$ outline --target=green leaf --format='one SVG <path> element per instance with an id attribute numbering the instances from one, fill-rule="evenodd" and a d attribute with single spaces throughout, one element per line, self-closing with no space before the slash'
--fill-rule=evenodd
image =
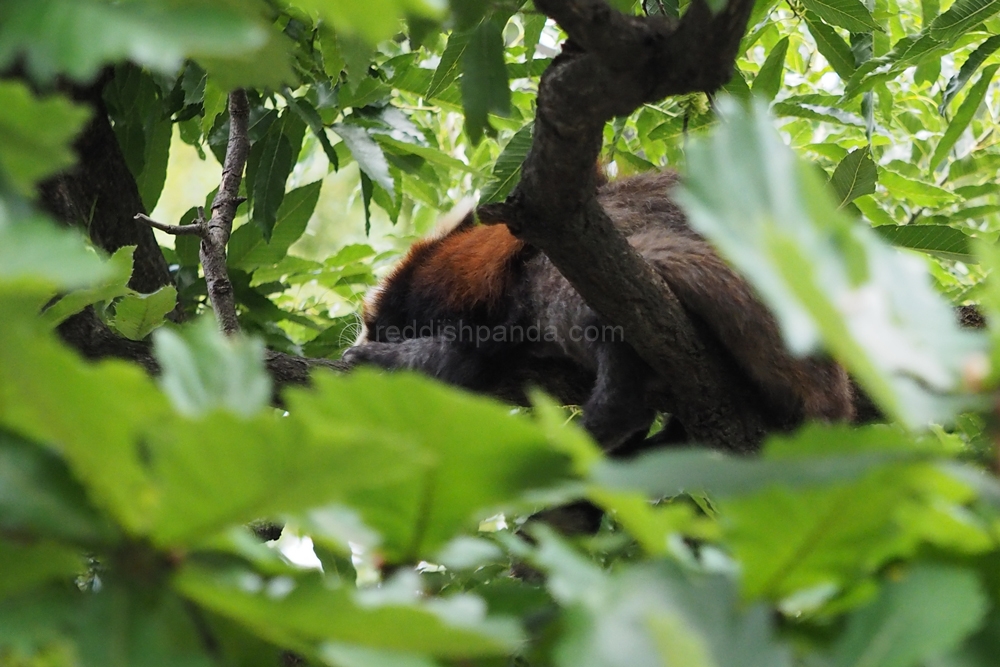
<path id="1" fill-rule="evenodd" d="M 171 140 L 173 131 L 173 123 L 168 118 L 149 123 L 145 144 L 145 152 L 142 172 L 136 175 L 136 183 L 139 189 L 141 200 L 146 211 L 153 211 L 161 195 L 166 179 Z"/>
<path id="2" fill-rule="evenodd" d="M 29 218 L 15 219 L 13 210 L 0 200 L 0 281 L 9 282 L 25 280 L 34 280 L 62 289 L 77 289 L 104 279 L 108 268 L 98 255 L 87 248 L 81 234 L 75 230 L 58 227 L 45 218 L 33 216 Z"/>
<path id="3" fill-rule="evenodd" d="M 481 203 L 491 203 L 503 200 L 513 189 L 519 181 L 523 162 L 531 146 L 534 123 L 529 123 L 515 133 L 508 142 L 495 163 L 492 174 L 493 179 L 484 189 Z"/>
<path id="4" fill-rule="evenodd" d="M 1000 0 L 957 0 L 946 12 L 936 17 L 931 23 L 928 30 L 931 37 L 940 41 L 951 40 L 1000 11 Z"/>
<path id="5" fill-rule="evenodd" d="M 1000 47 L 1000 35 L 995 35 L 981 43 L 973 53 L 964 62 L 959 72 L 952 76 L 942 94 L 939 112 L 943 115 L 948 105 L 958 92 L 963 88 L 986 59 Z"/>
<path id="6" fill-rule="evenodd" d="M 214 126 L 217 118 L 227 110 L 228 104 L 228 95 L 226 91 L 220 87 L 216 81 L 210 78 L 206 82 L 203 102 L 204 114 L 201 126 L 203 134 L 207 136 Z"/>
<path id="7" fill-rule="evenodd" d="M 251 220 L 258 228 L 266 241 L 270 240 L 277 217 L 277 213 L 284 197 L 286 182 L 293 166 L 292 148 L 287 137 L 273 126 L 262 141 L 258 166 L 254 175 L 253 190 L 253 206 Z"/>
<path id="8" fill-rule="evenodd" d="M 882 29 L 874 19 L 868 9 L 858 0 L 803 0 L 804 7 L 817 15 L 827 23 L 844 28 L 852 32 L 859 33 L 867 32 L 872 30 L 881 31 Z"/>
<path id="9" fill-rule="evenodd" d="M 848 80 L 855 70 L 855 61 L 849 45 L 832 27 L 823 22 L 812 12 L 805 12 L 805 20 L 810 33 L 813 37 L 820 52 L 827 60 L 835 72 L 844 80 Z"/>
<path id="10" fill-rule="evenodd" d="M 510 95 L 504 58 L 504 44 L 500 28 L 493 21 L 485 21 L 472 32 L 468 47 L 462 57 L 463 74 L 461 82 L 462 98 L 466 121 L 465 128 L 467 134 L 474 144 L 478 142 L 487 126 L 489 113 L 505 116 L 510 114 Z"/>
<path id="11" fill-rule="evenodd" d="M 263 344 L 259 340 L 240 337 L 226 337 L 219 331 L 213 317 L 203 317 L 198 323 L 178 330 L 160 329 L 154 333 L 154 352 L 161 367 L 160 384 L 179 412 L 189 415 L 201 415 L 219 407 L 244 416 L 253 415 L 269 403 L 271 396 L 271 382 L 263 363 Z"/>
<path id="12" fill-rule="evenodd" d="M 411 479 L 421 467 L 425 453 L 403 438 L 384 433 L 375 425 L 358 423 L 358 419 L 344 424 L 321 416 L 305 417 L 262 413 L 250 418 L 216 410 L 196 420 L 173 420 L 146 438 L 147 452 L 159 502 L 149 521 L 151 537 L 160 545 L 194 545 L 219 532 L 263 517 L 276 516 L 349 501 L 358 493 L 381 494 L 403 479 Z"/>
<path id="13" fill-rule="evenodd" d="M 472 527 L 501 507 L 515 505 L 531 489 L 550 488 L 565 481 L 569 471 L 567 459 L 548 445 L 548 437 L 538 425 L 520 416 L 510 414 L 509 408 L 493 401 L 463 393 L 418 376 L 400 373 L 387 377 L 370 372 L 356 371 L 345 377 L 316 375 L 314 392 L 295 390 L 285 394 L 289 412 L 317 428 L 328 428 L 327 423 L 362 429 L 389 438 L 418 445 L 429 456 L 411 469 L 414 475 L 385 488 L 361 490 L 351 495 L 350 502 L 367 524 L 382 533 L 384 554 L 393 561 L 433 555 L 458 531 Z"/>
<path id="14" fill-rule="evenodd" d="M 188 566 L 175 578 L 174 585 L 183 594 L 202 606 L 240 622 L 274 643 L 303 650 L 327 641 L 369 648 L 438 656 L 457 660 L 496 655 L 506 656 L 523 640 L 518 627 L 511 619 L 487 618 L 482 600 L 469 594 L 458 594 L 451 597 L 426 599 L 419 589 L 415 574 L 399 577 L 376 588 L 363 591 L 329 587 L 316 575 L 267 579 L 251 571 L 235 571 L 221 575 L 204 568 Z"/>
<path id="15" fill-rule="evenodd" d="M 62 73 L 81 82 L 90 81 L 104 64 L 127 59 L 169 75 L 174 75 L 186 57 L 238 57 L 252 54 L 268 41 L 268 31 L 251 10 L 241 11 L 219 5 L 167 6 L 150 3 L 109 4 L 95 0 L 8 0 L 0 12 L 0 68 L 5 68 L 17 57 L 23 57 L 28 70 L 34 77 L 47 81 Z"/>
<path id="16" fill-rule="evenodd" d="M 966 96 L 936 147 L 930 161 L 930 170 L 932 171 L 945 160 L 952 148 L 969 125 L 984 99 L 994 75 L 1000 65 L 992 65 L 983 70 L 982 74 Z M 1000 9 L 1000 2 L 997 7 Z"/>
<path id="17" fill-rule="evenodd" d="M 107 519 L 94 510 L 84 490 L 72 476 L 65 463 L 52 452 L 30 443 L 4 430 L 0 430 L 0 531 L 31 536 L 66 540 L 91 546 L 114 541 L 115 533 Z"/>
<path id="18" fill-rule="evenodd" d="M 0 295 L 0 309 L 5 315 L 5 324 L 0 329 L 0 424 L 32 440 L 45 443 L 63 455 L 76 478 L 87 488 L 92 503 L 106 510 L 129 531 L 141 533 L 156 499 L 141 461 L 137 445 L 146 430 L 155 428 L 169 412 L 169 406 L 143 370 L 133 364 L 118 361 L 96 364 L 85 362 L 54 340 L 37 319 L 35 299 Z"/>
<path id="19" fill-rule="evenodd" d="M 736 591 L 726 575 L 698 575 L 666 560 L 623 565 L 608 574 L 558 540 L 552 532 L 539 526 L 532 534 L 539 539 L 540 547 L 526 554 L 531 564 L 548 573 L 548 589 L 564 609 L 560 624 L 562 631 L 553 654 L 556 667 L 596 667 L 604 665 L 651 667 L 682 665 L 689 667 L 791 667 L 790 651 L 776 640 L 767 608 L 760 606 L 737 610 Z"/>
<path id="20" fill-rule="evenodd" d="M 397 153 L 404 153 L 420 157 L 434 164 L 450 169 L 478 175 L 479 171 L 473 167 L 451 156 L 436 148 L 399 140 L 385 134 L 377 134 L 373 136 L 381 146 Z"/>
<path id="21" fill-rule="evenodd" d="M 339 0 L 335 3 L 324 0 L 291 0 L 288 4 L 301 10 L 310 15 L 318 15 L 339 30 L 343 29 L 347 32 L 356 34 L 373 44 L 390 37 L 399 31 L 401 21 L 409 12 L 425 16 L 434 16 L 439 10 L 439 5 L 425 0 Z"/>
<path id="22" fill-rule="evenodd" d="M 249 271 L 261 266 L 277 263 L 285 257 L 291 245 L 301 237 L 305 230 L 318 202 L 322 181 L 316 181 L 286 193 L 278 210 L 270 242 L 265 242 L 259 228 L 253 225 L 242 225 L 233 232 L 228 247 L 227 262 L 229 266 Z"/>
<path id="23" fill-rule="evenodd" d="M 469 30 L 455 30 L 449 36 L 447 44 L 432 78 L 426 90 L 421 92 L 425 93 L 427 97 L 433 99 L 438 97 L 445 88 L 449 86 L 457 79 L 460 69 L 460 64 L 469 45 L 473 32 Z"/>
<path id="24" fill-rule="evenodd" d="M 177 300 L 177 290 L 171 285 L 162 287 L 152 294 L 130 294 L 116 304 L 113 325 L 116 330 L 124 336 L 132 340 L 142 340 L 158 327 L 164 323 L 166 315 L 175 308 Z"/>
<path id="25" fill-rule="evenodd" d="M 136 246 L 123 246 L 105 264 L 105 278 L 99 283 L 85 289 L 68 293 L 44 311 L 43 320 L 54 327 L 72 315 L 78 313 L 86 307 L 100 301 L 108 301 L 127 294 L 131 291 L 128 286 L 133 270 L 133 254 Z"/>
<path id="26" fill-rule="evenodd" d="M 58 664 L 72 664 L 81 667 L 106 667 L 130 665 L 165 667 L 210 667 L 216 663 L 205 654 L 194 619 L 197 615 L 183 599 L 149 580 L 160 573 L 142 571 L 141 583 L 127 587 L 113 578 L 102 576 L 100 590 L 83 592 L 63 587 L 50 586 L 0 601 L 0 650 L 6 657 L 12 654 L 16 659 L 22 649 L 61 644 L 62 650 L 53 654 Z M 155 560 L 155 554 L 139 553 L 149 561 Z M 72 656 L 69 663 L 59 660 L 64 655 Z"/>
<path id="27" fill-rule="evenodd" d="M 866 147 L 852 150 L 838 165 L 830 181 L 836 195 L 840 209 L 860 196 L 874 193 L 878 174 L 877 168 L 870 156 L 870 150 Z"/>
<path id="28" fill-rule="evenodd" d="M 695 492 L 716 496 L 745 495 L 773 485 L 799 490 L 810 487 L 854 480 L 881 466 L 919 456 L 912 452 L 899 451 L 902 447 L 887 451 L 864 451 L 859 454 L 832 453 L 824 456 L 773 459 L 748 459 L 700 449 L 665 450 L 642 455 L 630 461 L 605 460 L 593 467 L 591 478 L 604 489 L 615 491 L 637 491 L 650 496 L 669 497 Z M 852 437 L 856 443 L 880 442 L 887 445 L 907 442 L 899 434 L 880 428 L 852 431 L 844 427 L 822 427 L 813 426 L 802 437 L 837 443 Z"/>
<path id="29" fill-rule="evenodd" d="M 888 242 L 896 246 L 914 249 L 948 260 L 973 263 L 977 261 L 971 249 L 971 238 L 961 230 L 943 225 L 907 225 L 903 226 L 887 225 L 874 228 L 876 232 Z"/>
<path id="30" fill-rule="evenodd" d="M 888 247 L 866 226 L 858 226 L 839 213 L 813 170 L 804 168 L 777 135 L 761 109 L 749 114 L 732 101 L 722 107 L 728 122 L 721 125 L 714 138 L 688 148 L 689 175 L 675 196 L 686 210 L 693 227 L 710 238 L 719 250 L 750 280 L 778 318 L 788 348 L 799 355 L 814 350 L 820 341 L 854 376 L 887 413 L 914 427 L 951 416 L 976 399 L 961 393 L 964 366 L 982 354 L 983 338 L 957 327 L 949 306 L 930 285 L 926 263 Z M 891 191 L 890 176 L 907 181 L 885 170 L 878 179 Z M 720 190 L 729 193 L 724 199 L 714 195 Z"/>
<path id="31" fill-rule="evenodd" d="M 37 182 L 73 164 L 76 159 L 70 144 L 89 116 L 89 111 L 58 95 L 38 100 L 24 83 L 16 81 L 0 81 L 0 165 L 2 171 L 22 194 L 31 196 Z"/>
<path id="32" fill-rule="evenodd" d="M 902 580 L 887 583 L 877 599 L 851 615 L 845 632 L 834 646 L 832 666 L 837 667 L 861 667 L 869 665 L 883 667 L 913 667 L 951 648 L 977 628 L 987 608 L 987 599 L 975 575 L 968 570 L 945 566 L 919 565 L 904 574 Z"/>
<path id="33" fill-rule="evenodd" d="M 777 486 L 749 497 L 720 502 L 720 510 L 726 518 L 728 540 L 744 568 L 743 588 L 746 598 L 780 599 L 797 591 L 845 584 L 870 573 L 889 558 L 907 553 L 911 546 L 901 533 L 894 517 L 910 493 L 909 484 L 897 468 L 877 472 L 854 482 L 820 488 L 792 490 L 784 486 Z"/>
<path id="34" fill-rule="evenodd" d="M 295 98 L 287 88 L 284 96 L 289 105 L 306 123 L 319 141 L 322 148 L 334 170 L 339 169 L 339 159 L 327 135 L 326 130 L 317 110 L 307 100 L 300 98 Z"/>
<path id="35" fill-rule="evenodd" d="M 23 545 L 0 541 L 0 599 L 33 588 L 38 585 L 54 579 L 70 580 L 84 570 L 83 556 L 74 550 L 58 544 L 45 542 Z"/>
<path id="36" fill-rule="evenodd" d="M 762 65 L 758 74 L 754 80 L 751 88 L 752 92 L 766 100 L 770 101 L 774 99 L 780 89 L 783 78 L 784 63 L 789 43 L 788 37 L 783 37 L 774 46 Z"/>
<path id="37" fill-rule="evenodd" d="M 394 198 L 396 187 L 384 154 L 381 148 L 366 129 L 358 125 L 343 123 L 337 123 L 331 127 L 343 140 L 365 175 L 381 187 Z"/>
<path id="38" fill-rule="evenodd" d="M 915 205 L 934 208 L 941 207 L 957 202 L 958 198 L 954 193 L 928 182 L 909 178 L 887 168 L 880 168 L 878 181 L 892 196 Z"/>

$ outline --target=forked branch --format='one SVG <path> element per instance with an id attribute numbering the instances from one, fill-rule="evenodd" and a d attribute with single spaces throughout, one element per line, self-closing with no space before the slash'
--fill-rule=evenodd
<path id="1" fill-rule="evenodd" d="M 245 91 L 240 89 L 229 94 L 230 131 L 220 186 L 212 204 L 211 218 L 206 221 L 204 208 L 199 208 L 199 217 L 194 223 L 182 226 L 159 223 L 140 213 L 134 218 L 172 235 L 196 235 L 200 237 L 200 258 L 206 281 L 208 295 L 221 328 L 225 334 L 230 335 L 239 332 L 240 328 L 237 316 L 234 292 L 226 264 L 226 250 L 237 208 L 246 199 L 239 197 L 239 190 L 249 151 L 249 102 Z"/>

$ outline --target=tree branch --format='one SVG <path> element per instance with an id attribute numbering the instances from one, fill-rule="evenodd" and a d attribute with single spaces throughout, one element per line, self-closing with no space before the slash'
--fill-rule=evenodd
<path id="1" fill-rule="evenodd" d="M 135 220 L 144 222 L 151 227 L 172 235 L 196 235 L 204 237 L 206 230 L 203 220 L 203 215 L 195 224 L 181 225 L 173 225 L 157 222 L 144 214 L 140 213 L 134 216 Z"/>
<path id="2" fill-rule="evenodd" d="M 243 201 L 239 196 L 239 188 L 249 152 L 249 103 L 245 90 L 232 91 L 229 96 L 230 130 L 220 187 L 212 205 L 212 217 L 208 222 L 200 246 L 200 258 L 205 276 L 208 294 L 223 333 L 232 334 L 240 330 L 236 312 L 234 291 L 228 275 L 226 264 L 226 248 L 232 231 L 232 227 L 238 205 Z"/>
<path id="3" fill-rule="evenodd" d="M 727 82 L 754 0 L 731 0 L 720 13 L 713 15 L 704 0 L 694 0 L 679 23 L 660 18 L 627 17 L 609 8 L 604 0 L 536 0 L 536 7 L 561 25 L 570 38 L 541 79 L 533 145 L 523 164 L 521 181 L 501 207 L 480 207 L 481 220 L 504 218 L 513 233 L 542 249 L 593 309 L 610 322 L 623 326 L 633 347 L 661 376 L 671 378 L 674 410 L 694 440 L 737 451 L 754 450 L 770 426 L 754 400 L 752 389 L 711 344 L 704 343 L 668 286 L 625 240 L 596 201 L 594 166 L 601 148 L 603 125 L 613 117 L 631 113 L 640 105 L 669 95 L 700 91 L 711 92 Z"/>
<path id="4" fill-rule="evenodd" d="M 133 220 L 137 212 L 146 213 L 136 183 L 129 169 L 109 119 L 102 97 L 103 89 L 111 72 L 110 68 L 97 82 L 87 87 L 67 86 L 64 91 L 77 101 L 87 103 L 93 110 L 93 117 L 73 145 L 79 159 L 76 166 L 40 184 L 37 203 L 59 221 L 84 228 L 95 245 L 110 254 L 124 246 L 135 245 L 133 272 L 128 286 L 142 293 L 151 293 L 163 286 L 173 284 L 168 266 L 151 229 L 144 225 L 136 225 Z"/>

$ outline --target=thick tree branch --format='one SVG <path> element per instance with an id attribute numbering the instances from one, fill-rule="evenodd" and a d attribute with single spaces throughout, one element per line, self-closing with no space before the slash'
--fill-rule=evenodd
<path id="1" fill-rule="evenodd" d="M 73 168 L 43 183 L 39 189 L 39 204 L 57 219 L 86 229 L 94 244 L 110 254 L 124 246 L 135 245 L 133 274 L 128 285 L 139 292 L 150 293 L 173 282 L 167 264 L 150 227 L 135 224 L 133 220 L 136 212 L 145 213 L 136 182 L 128 168 L 102 99 L 102 92 L 107 79 L 103 78 L 87 88 L 70 87 L 65 90 L 75 99 L 89 104 L 95 114 L 73 145 L 80 160 Z"/>
<path id="2" fill-rule="evenodd" d="M 532 149 L 523 164 L 521 182 L 502 206 L 479 208 L 480 219 L 506 222 L 514 234 L 542 249 L 594 309 L 607 320 L 623 326 L 632 345 L 661 376 L 671 378 L 674 410 L 694 440 L 742 452 L 753 450 L 771 424 L 753 400 L 752 390 L 715 349 L 708 348 L 661 277 L 633 250 L 596 201 L 594 166 L 600 151 L 604 124 L 615 116 L 629 114 L 642 104 L 673 94 L 715 90 L 727 81 L 754 0 L 731 0 L 719 14 L 713 15 L 703 0 L 695 0 L 679 23 L 657 18 L 627 17 L 609 8 L 603 0 L 536 0 L 536 7 L 559 23 L 571 38 L 541 79 Z"/>

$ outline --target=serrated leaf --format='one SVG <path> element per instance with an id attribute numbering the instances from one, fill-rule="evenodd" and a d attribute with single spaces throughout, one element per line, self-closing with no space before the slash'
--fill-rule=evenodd
<path id="1" fill-rule="evenodd" d="M 177 300 L 177 290 L 171 285 L 162 287 L 152 294 L 130 294 L 116 304 L 113 325 L 116 330 L 124 336 L 132 340 L 142 340 L 163 323 L 167 314 L 175 308 Z"/>
<path id="2" fill-rule="evenodd" d="M 305 230 L 318 202 L 322 181 L 317 181 L 286 193 L 278 210 L 270 242 L 265 242 L 259 228 L 253 225 L 243 225 L 234 231 L 228 245 L 227 262 L 229 266 L 249 271 L 264 265 L 275 264 L 283 259 L 291 245 L 301 237 Z"/>
<path id="3" fill-rule="evenodd" d="M 226 111 L 228 103 L 228 94 L 212 79 L 208 77 L 205 87 L 204 100 L 203 104 L 204 114 L 201 126 L 203 134 L 207 137 L 219 116 Z"/>
<path id="4" fill-rule="evenodd" d="M 840 209 L 860 196 L 874 193 L 878 174 L 877 167 L 871 158 L 869 149 L 865 147 L 851 151 L 838 165 L 830 181 L 836 195 Z"/>
<path id="5" fill-rule="evenodd" d="M 774 46 L 762 65 L 758 74 L 754 80 L 751 88 L 752 92 L 766 100 L 773 100 L 781 86 L 783 78 L 784 63 L 789 43 L 788 37 L 782 37 Z"/>
<path id="6" fill-rule="evenodd" d="M 534 123 L 529 123 L 515 133 L 504 148 L 494 166 L 492 175 L 493 179 L 484 189 L 481 203 L 485 204 L 499 201 L 505 198 L 519 182 L 523 162 L 531 148 Z"/>
<path id="7" fill-rule="evenodd" d="M 936 17 L 929 26 L 928 31 L 931 37 L 940 41 L 949 40 L 959 36 L 968 29 L 973 27 L 1000 11 L 1000 0 L 957 0 L 946 12 Z"/>
<path id="8" fill-rule="evenodd" d="M 856 33 L 862 33 L 874 30 L 881 31 L 882 29 L 874 19 L 868 9 L 858 0 L 803 0 L 804 7 L 813 12 L 829 24 L 835 25 Z"/>
<path id="9" fill-rule="evenodd" d="M 805 18 L 808 28 L 816 43 L 819 51 L 827 60 L 835 72 L 844 80 L 848 80 L 855 70 L 855 61 L 850 47 L 838 33 L 830 26 L 820 20 L 817 16 L 810 12 L 806 12 Z"/>
<path id="10" fill-rule="evenodd" d="M 285 185 L 292 168 L 292 149 L 287 137 L 276 131 L 270 131 L 263 139 L 260 157 L 253 184 L 253 206 L 251 219 L 261 232 L 264 239 L 269 241 L 277 218 L 277 213 L 285 194 Z"/>
<path id="11" fill-rule="evenodd" d="M 912 667 L 953 647 L 977 627 L 987 608 L 987 599 L 974 572 L 957 567 L 918 565 L 903 574 L 902 580 L 887 583 L 877 599 L 851 615 L 845 632 L 833 648 L 833 667 L 860 667 L 869 665 L 883 667 Z"/>
<path id="12" fill-rule="evenodd" d="M 74 104 L 64 97 L 54 96 L 43 99 L 37 99 L 23 82 L 0 80 L 0 165 L 2 171 L 22 194 L 31 195 L 36 182 L 73 164 L 76 159 L 70 144 L 72 139 L 82 128 L 90 114 L 86 108 Z"/>
<path id="13" fill-rule="evenodd" d="M 478 26 L 472 33 L 468 47 L 462 57 L 463 72 L 461 82 L 462 100 L 466 118 L 465 131 L 473 143 L 478 143 L 488 122 L 487 115 L 491 113 L 503 116 L 509 115 L 511 98 L 504 59 L 504 44 L 500 28 L 493 21 L 486 21 Z"/>
<path id="14" fill-rule="evenodd" d="M 437 98 L 443 90 L 456 80 L 460 71 L 460 63 L 469 44 L 472 34 L 471 30 L 456 30 L 451 33 L 438 65 L 432 77 L 426 90 L 422 91 L 429 98 Z"/>
<path id="15" fill-rule="evenodd" d="M 958 229 L 943 225 L 890 225 L 875 227 L 875 231 L 887 241 L 893 245 L 922 251 L 944 259 L 972 263 L 976 261 L 971 248 L 971 238 L 965 233 Z"/>
<path id="16" fill-rule="evenodd" d="M 124 295 L 130 292 L 128 285 L 133 269 L 133 254 L 136 246 L 123 246 L 105 263 L 105 279 L 89 288 L 68 293 L 44 311 L 43 318 L 50 326 L 56 326 L 72 315 L 79 312 L 89 305 L 102 301 L 107 301 Z"/>
<path id="17" fill-rule="evenodd" d="M 878 181 L 892 196 L 919 206 L 931 207 L 935 208 L 958 202 L 958 197 L 949 191 L 927 182 L 910 178 L 886 168 L 880 168 Z"/>
<path id="18" fill-rule="evenodd" d="M 956 112 L 935 149 L 930 161 L 930 171 L 934 170 L 943 162 L 962 134 L 969 125 L 984 99 L 994 75 L 1000 65 L 993 65 L 984 69 L 980 77 L 970 90 Z"/>
<path id="19" fill-rule="evenodd" d="M 330 128 L 341 137 L 365 175 L 381 187 L 394 198 L 396 187 L 389 169 L 389 165 L 381 148 L 364 127 L 345 123 L 337 123 Z"/>

